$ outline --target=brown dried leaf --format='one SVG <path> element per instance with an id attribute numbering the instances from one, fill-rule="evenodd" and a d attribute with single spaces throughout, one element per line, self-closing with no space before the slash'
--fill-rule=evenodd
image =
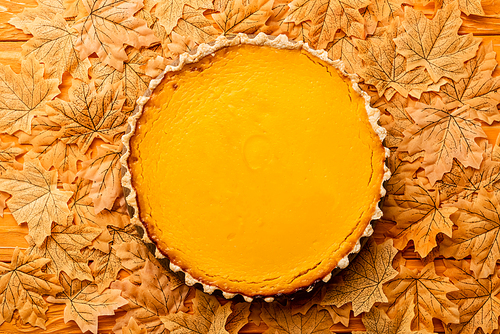
<path id="1" fill-rule="evenodd" d="M 361 38 L 365 38 L 365 33 L 364 20 L 359 10 L 369 5 L 370 0 L 348 0 L 344 1 L 338 0 L 294 0 L 290 5 L 290 14 L 284 21 L 299 24 L 306 21 L 312 21 L 312 26 L 309 35 L 313 47 L 320 49 L 325 48 L 329 42 L 333 41 L 337 30 L 342 30 L 346 35 Z"/>
<path id="2" fill-rule="evenodd" d="M 374 85 L 377 89 L 379 96 L 385 95 L 388 101 L 393 97 L 396 91 L 406 98 L 409 95 L 419 98 L 422 92 L 425 91 L 432 81 L 423 67 L 417 67 L 407 71 L 406 59 L 396 52 L 396 45 L 393 40 L 402 34 L 403 30 L 399 22 L 399 17 L 392 21 L 388 30 L 380 37 L 372 37 L 365 40 L 356 40 L 359 52 L 359 57 L 364 60 L 365 66 L 360 69 L 359 74 L 365 81 L 368 84 Z"/>
<path id="3" fill-rule="evenodd" d="M 391 178 L 384 183 L 384 187 L 387 191 L 388 194 L 396 195 L 400 195 L 404 193 L 404 189 L 407 178 L 413 178 L 417 171 L 420 167 L 422 163 L 418 159 L 412 162 L 404 161 L 400 155 L 400 153 L 396 151 L 391 151 L 391 155 L 386 161 L 387 165 L 391 172 Z"/>
<path id="4" fill-rule="evenodd" d="M 185 6 L 182 16 L 179 20 L 177 26 L 172 30 L 177 34 L 187 38 L 192 39 L 195 43 L 199 44 L 204 43 L 208 43 L 214 41 L 219 34 L 217 30 L 213 25 L 214 21 L 206 18 L 203 14 L 204 10 L 203 9 L 199 10 L 193 8 L 189 6 Z"/>
<path id="5" fill-rule="evenodd" d="M 483 149 L 475 142 L 476 138 L 487 138 L 480 123 L 472 120 L 470 109 L 466 106 L 456 109 L 450 108 L 438 99 L 434 105 L 428 105 L 417 102 L 414 107 L 410 107 L 406 110 L 416 123 L 404 132 L 405 137 L 399 148 L 402 151 L 408 151 L 411 155 L 421 151 L 425 152 L 422 166 L 425 170 L 425 174 L 432 184 L 443 177 L 444 173 L 448 172 L 452 169 L 453 159 L 456 159 L 467 167 L 479 168 L 483 157 Z"/>
<path id="6" fill-rule="evenodd" d="M 175 313 L 171 313 L 165 316 L 160 316 L 160 318 L 166 328 L 173 334 L 230 334 L 225 328 L 226 322 L 232 311 L 231 306 L 232 302 L 228 302 L 222 306 L 215 297 L 196 290 L 196 295 L 193 301 L 194 314 L 193 315 L 182 312 Z"/>
<path id="7" fill-rule="evenodd" d="M 225 327 L 229 334 L 238 334 L 241 328 L 246 325 L 249 321 L 250 309 L 250 303 L 245 302 L 235 303 L 231 313 L 228 317 Z"/>
<path id="8" fill-rule="evenodd" d="M 171 43 L 167 43 L 167 48 L 170 52 L 172 58 L 174 58 L 181 54 L 185 52 L 190 52 L 195 49 L 197 45 L 193 39 L 189 37 L 181 35 L 173 31 L 171 34 Z M 160 59 L 156 59 L 149 62 L 147 67 L 150 67 L 153 63 Z M 164 70 L 163 61 L 162 60 L 160 64 Z"/>
<path id="9" fill-rule="evenodd" d="M 91 62 L 87 59 L 80 59 L 78 52 L 75 48 L 75 44 L 77 37 L 75 31 L 71 29 L 65 20 L 60 14 L 56 14 L 49 20 L 37 18 L 31 23 L 27 25 L 33 37 L 27 43 L 23 45 L 23 56 L 33 55 L 36 59 L 45 64 L 45 67 L 48 77 L 57 79 L 62 83 L 62 77 L 64 72 L 68 72 L 75 78 L 88 82 L 88 71 Z"/>
<path id="10" fill-rule="evenodd" d="M 50 236 L 38 247 L 31 243 L 31 247 L 27 250 L 26 253 L 52 260 L 45 266 L 45 271 L 58 277 L 62 270 L 72 279 L 88 280 L 93 281 L 92 274 L 88 265 L 88 258 L 81 253 L 81 250 L 87 246 L 91 245 L 93 240 L 101 233 L 101 230 L 87 225 L 71 225 L 67 226 L 55 225 L 52 229 Z"/>
<path id="11" fill-rule="evenodd" d="M 339 323 L 340 323 L 346 327 L 349 327 L 350 313 L 352 309 L 352 305 L 350 304 L 346 304 L 347 305 L 345 305 L 341 307 L 332 306 L 334 305 L 321 306 L 317 306 L 327 311 L 330 315 L 334 324 Z"/>
<path id="12" fill-rule="evenodd" d="M 126 125 L 126 115 L 121 112 L 125 98 L 122 93 L 122 86 L 108 85 L 101 87 L 101 91 L 98 94 L 93 81 L 89 84 L 74 79 L 69 92 L 71 103 L 61 99 L 57 99 L 47 104 L 54 110 L 49 118 L 56 123 L 61 125 L 61 129 L 58 135 L 66 144 L 76 144 L 80 148 L 81 152 L 85 154 L 95 138 L 100 138 L 109 143 L 113 142 L 114 137 L 125 131 Z"/>
<path id="13" fill-rule="evenodd" d="M 500 316 L 500 300 L 497 296 L 500 292 L 500 280 L 496 272 L 487 278 L 476 279 L 470 272 L 469 262 L 465 261 L 456 261 L 444 259 L 444 263 L 447 268 L 444 274 L 450 278 L 459 290 L 449 294 L 449 299 L 458 304 L 460 315 L 460 323 L 447 325 L 448 332 L 453 334 L 458 333 L 476 333 L 477 328 L 481 328 L 484 332 L 489 333 L 498 328 L 498 320 Z"/>
<path id="14" fill-rule="evenodd" d="M 408 71 L 421 66 L 426 68 L 434 82 L 438 82 L 441 77 L 448 77 L 456 80 L 466 77 L 467 74 L 463 63 L 474 56 L 480 43 L 480 39 L 475 38 L 470 34 L 461 37 L 457 33 L 462 21 L 460 18 L 460 13 L 455 2 L 441 10 L 438 10 L 434 18 L 430 20 L 426 18 L 422 12 L 415 10 L 410 7 L 405 7 L 405 18 L 402 23 L 406 32 L 398 36 L 394 41 L 397 46 L 397 51 L 406 58 Z"/>
<path id="15" fill-rule="evenodd" d="M 121 262 L 120 258 L 116 254 L 116 250 L 111 247 L 107 253 L 97 249 L 89 250 L 85 253 L 86 258 L 93 261 L 91 265 L 90 265 L 94 279 L 93 282 L 97 287 L 98 292 L 100 293 L 109 287 L 111 283 L 115 281 L 118 275 L 118 272 L 123 268 Z"/>
<path id="16" fill-rule="evenodd" d="M 413 305 L 409 305 L 398 310 L 394 318 L 394 319 L 389 318 L 384 311 L 374 307 L 367 313 L 363 314 L 362 321 L 367 330 L 363 332 L 359 331 L 354 331 L 353 334 L 393 334 L 423 334 L 427 332 L 423 331 L 415 332 L 411 330 L 411 322 L 414 316 Z"/>
<path id="17" fill-rule="evenodd" d="M 434 265 L 432 261 L 420 271 L 418 269 L 412 270 L 405 267 L 401 266 L 399 275 L 389 283 L 384 286 L 384 290 L 389 300 L 387 308 L 387 313 L 390 318 L 394 319 L 397 313 L 411 303 L 415 304 L 414 309 L 415 318 L 412 321 L 411 329 L 434 332 L 434 326 L 431 318 L 436 318 L 441 320 L 445 323 L 459 323 L 459 314 L 457 305 L 448 299 L 446 294 L 458 290 L 447 278 L 436 275 Z"/>
<path id="18" fill-rule="evenodd" d="M 472 14 L 473 15 L 485 15 L 484 11 L 481 4 L 481 0 L 435 0 L 436 7 L 439 8 L 443 7 L 449 4 L 449 3 L 456 2 L 458 3 L 458 8 L 464 13 L 468 16 Z"/>
<path id="19" fill-rule="evenodd" d="M 221 8 L 221 12 L 212 14 L 212 17 L 222 34 L 227 35 L 235 34 L 239 33 L 252 34 L 256 32 L 264 27 L 268 19 L 272 14 L 273 0 L 228 0 L 225 7 Z"/>
<path id="20" fill-rule="evenodd" d="M 288 306 L 283 306 L 277 302 L 276 302 L 263 305 L 261 317 L 268 327 L 264 334 L 328 334 L 332 333 L 329 329 L 333 324 L 332 320 L 328 312 L 319 308 L 319 306 L 313 306 L 305 315 L 298 313 L 292 316 L 291 308 Z"/>
<path id="21" fill-rule="evenodd" d="M 7 171 L 8 169 L 13 168 L 19 163 L 14 159 L 25 152 L 22 148 L 16 146 L 14 142 L 4 142 L 0 141 L 0 175 Z"/>
<path id="22" fill-rule="evenodd" d="M 120 161 L 121 153 L 121 146 L 117 146 L 102 144 L 97 149 L 97 155 L 94 159 L 88 160 L 82 163 L 82 169 L 78 172 L 77 176 L 93 181 L 92 187 L 89 196 L 92 200 L 94 204 L 94 212 L 98 213 L 105 209 L 112 209 L 116 199 L 124 194 L 121 183 L 121 165 Z"/>
<path id="23" fill-rule="evenodd" d="M 460 215 L 455 223 L 459 228 L 453 232 L 452 238 L 447 238 L 441 243 L 440 247 L 441 253 L 448 257 L 453 257 L 456 259 L 462 259 L 470 255 L 471 257 L 471 269 L 477 278 L 486 278 L 496 271 L 496 264 L 500 257 L 500 244 L 498 243 L 500 231 L 500 207 L 499 202 L 494 193 L 481 189 L 473 203 L 462 199 L 457 202 L 456 206 L 460 208 Z"/>
<path id="24" fill-rule="evenodd" d="M 53 222 L 62 225 L 67 225 L 70 212 L 67 203 L 72 195 L 72 192 L 57 190 L 57 171 L 47 171 L 43 168 L 38 160 L 25 160 L 23 171 L 10 170 L 0 177 L 0 190 L 8 193 L 13 196 L 6 202 L 14 218 L 19 224 L 24 222 L 28 223 L 29 233 L 37 246 L 41 245 L 45 239 L 51 232 L 51 227 Z"/>
<path id="25" fill-rule="evenodd" d="M 265 25 L 259 31 L 267 34 L 276 36 L 280 34 L 286 34 L 290 39 L 294 39 L 296 36 L 297 26 L 290 22 L 284 22 L 286 17 L 287 17 L 290 9 L 288 5 L 293 0 L 275 0 L 271 9 L 272 13 Z"/>
<path id="26" fill-rule="evenodd" d="M 133 317 L 131 317 L 127 325 L 122 328 L 122 334 L 147 334 L 146 328 L 143 328 L 139 326 Z"/>
<path id="27" fill-rule="evenodd" d="M 11 134 L 19 130 L 21 130 L 28 134 L 31 133 L 31 124 L 32 120 L 36 115 L 45 115 L 45 103 L 60 93 L 58 86 L 59 83 L 57 79 L 44 79 L 44 66 L 39 63 L 34 57 L 29 57 L 21 60 L 21 71 L 18 75 L 8 66 L 0 65 L 0 132 Z"/>
<path id="28" fill-rule="evenodd" d="M 90 75 L 94 81 L 96 86 L 96 92 L 100 93 L 107 89 L 111 86 L 121 82 L 122 91 L 125 98 L 125 102 L 123 106 L 122 112 L 131 112 L 135 107 L 136 100 L 143 95 L 149 85 L 151 78 L 144 72 L 147 62 L 152 58 L 156 56 L 156 53 L 147 49 L 140 50 L 129 48 L 126 50 L 128 59 L 123 63 L 123 69 L 120 71 L 99 61 L 98 59 L 91 59 L 92 67 L 90 71 Z"/>
<path id="29" fill-rule="evenodd" d="M 71 320 L 75 321 L 82 332 L 88 331 L 97 334 L 98 320 L 98 316 L 114 315 L 114 311 L 128 302 L 120 296 L 120 290 L 112 289 L 108 289 L 99 293 L 96 285 L 88 281 L 72 280 L 63 272 L 60 277 L 60 283 L 65 290 L 54 297 L 49 297 L 48 301 L 52 303 L 61 304 L 66 304 L 64 312 L 64 319 L 65 323 Z"/>
<path id="30" fill-rule="evenodd" d="M 408 104 L 408 99 L 397 93 L 396 93 L 388 103 L 383 97 L 384 103 L 378 108 L 381 110 L 382 114 L 380 118 L 380 125 L 384 127 L 387 131 L 387 135 L 384 141 L 384 146 L 391 148 L 397 148 L 403 139 L 404 137 L 404 131 L 413 124 L 413 121 L 406 111 Z"/>
<path id="31" fill-rule="evenodd" d="M 397 17 L 403 16 L 402 3 L 409 3 L 412 1 L 406 0 L 375 0 L 366 7 L 371 11 L 372 11 L 378 21 L 382 21 L 386 19 L 394 19 Z"/>
<path id="32" fill-rule="evenodd" d="M 496 55 L 491 42 L 480 47 L 477 55 L 473 58 L 465 63 L 465 67 L 467 75 L 465 78 L 456 81 L 447 78 L 447 84 L 441 87 L 440 95 L 445 103 L 450 105 L 450 107 L 460 107 L 464 105 L 470 106 L 471 110 L 471 116 L 481 120 L 490 124 L 494 121 L 500 121 L 500 113 L 497 106 L 500 102 L 500 79 L 491 77 L 497 63 L 495 59 Z"/>
<path id="33" fill-rule="evenodd" d="M 152 7 L 155 3 L 156 5 L 155 14 L 159 19 L 160 24 L 164 27 L 167 36 L 169 35 L 173 29 L 177 26 L 179 20 L 183 15 L 186 5 L 196 10 L 201 9 L 214 9 L 213 1 L 209 0 L 154 0 L 150 2 Z"/>
<path id="34" fill-rule="evenodd" d="M 328 52 L 328 57 L 333 60 L 340 60 L 344 63 L 345 67 L 344 69 L 349 73 L 357 73 L 361 65 L 361 59 L 358 55 L 358 51 L 354 43 L 352 38 L 346 35 L 342 32 L 337 32 L 334 37 L 333 42 L 328 45 L 326 49 Z"/>
<path id="35" fill-rule="evenodd" d="M 28 26 L 31 23 L 37 18 L 50 21 L 56 14 L 62 14 L 64 10 L 63 0 L 36 0 L 38 6 L 34 8 L 28 7 L 24 9 L 22 13 L 18 14 L 9 20 L 8 22 L 13 25 L 18 29 L 22 30 L 26 35 L 31 33 Z"/>
<path id="36" fill-rule="evenodd" d="M 320 305 L 333 305 L 340 307 L 352 301 L 352 307 L 355 317 L 363 312 L 368 312 L 375 302 L 387 302 L 387 299 L 382 289 L 382 285 L 397 275 L 397 271 L 392 268 L 392 261 L 397 252 L 392 243 L 391 239 L 378 246 L 373 239 L 369 239 L 363 249 L 350 264 L 347 268 L 343 270 L 339 280 L 337 277 L 335 283 L 327 285 L 327 292 Z"/>
<path id="37" fill-rule="evenodd" d="M 80 59 L 84 59 L 95 52 L 103 63 L 111 66 L 121 71 L 123 68 L 123 63 L 127 58 L 124 45 L 130 45 L 137 49 L 148 46 L 158 41 L 153 32 L 142 19 L 132 16 L 143 7 L 143 0 L 131 0 L 127 1 L 119 0 L 82 0 L 78 7 L 79 13 L 73 28 L 77 31 L 78 37 L 74 46 L 79 52 Z"/>
<path id="38" fill-rule="evenodd" d="M 114 332 L 119 334 L 122 326 L 127 323 L 132 316 L 141 324 L 144 325 L 148 333 L 154 334 L 169 333 L 159 318 L 170 313 L 184 312 L 188 310 L 184 305 L 189 289 L 185 284 L 173 290 L 168 275 L 165 275 L 164 270 L 147 261 L 144 267 L 138 271 L 142 285 L 138 286 L 128 281 L 116 281 L 111 284 L 112 288 L 120 289 L 122 292 L 122 296 L 128 300 L 128 305 L 122 308 L 128 312 L 122 317 L 118 319 L 114 328 Z"/>
<path id="39" fill-rule="evenodd" d="M 54 275 L 45 273 L 41 270 L 50 260 L 31 255 L 25 255 L 16 247 L 13 253 L 12 259 L 10 263 L 4 263 L 0 262 L 0 326 L 4 321 L 11 322 L 14 311 L 17 309 L 23 323 L 27 323 L 45 329 L 46 313 L 48 306 L 42 295 L 54 295 L 63 290 L 58 284 L 57 278 Z"/>
<path id="40" fill-rule="evenodd" d="M 404 249 L 410 240 L 414 241 L 415 249 L 422 258 L 427 256 L 431 250 L 437 246 L 436 238 L 438 234 L 443 233 L 451 238 L 453 223 L 449 217 L 459 209 L 452 207 L 441 207 L 439 191 L 435 189 L 430 189 L 423 184 L 420 180 L 415 181 L 406 181 L 405 195 L 392 195 L 386 196 L 384 203 L 384 218 L 394 221 L 398 224 L 389 232 L 394 236 L 394 246 L 400 250 Z"/>

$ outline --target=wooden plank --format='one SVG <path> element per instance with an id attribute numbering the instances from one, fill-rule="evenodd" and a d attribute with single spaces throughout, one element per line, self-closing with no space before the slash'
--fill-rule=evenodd
<path id="1" fill-rule="evenodd" d="M 31 35 L 24 34 L 21 30 L 18 30 L 7 22 L 17 14 L 22 12 L 26 8 L 33 8 L 37 6 L 37 2 L 34 0 L 0 0 L 0 41 L 25 41 L 29 39 Z"/>

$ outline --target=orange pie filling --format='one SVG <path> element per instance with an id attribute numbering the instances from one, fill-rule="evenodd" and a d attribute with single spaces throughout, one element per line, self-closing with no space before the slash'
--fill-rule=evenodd
<path id="1" fill-rule="evenodd" d="M 379 138 L 369 121 L 364 100 L 353 88 L 351 82 L 330 65 L 303 50 L 289 50 L 263 46 L 239 45 L 222 49 L 174 72 L 168 72 L 145 106 L 130 142 L 130 157 L 128 161 L 132 185 L 136 192 L 140 218 L 160 250 L 173 263 L 198 281 L 230 293 L 238 293 L 248 296 L 270 296 L 282 293 L 289 293 L 308 286 L 328 275 L 353 248 L 363 234 L 376 210 L 383 180 L 385 151 Z"/>

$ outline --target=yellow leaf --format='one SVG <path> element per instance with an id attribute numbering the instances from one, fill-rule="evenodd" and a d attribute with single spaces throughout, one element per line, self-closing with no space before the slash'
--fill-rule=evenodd
<path id="1" fill-rule="evenodd" d="M 57 171 L 46 171 L 40 164 L 39 160 L 25 160 L 23 171 L 10 170 L 0 177 L 0 190 L 8 193 L 12 195 L 7 204 L 14 218 L 19 224 L 24 222 L 28 223 L 29 233 L 37 246 L 41 245 L 45 239 L 51 232 L 51 227 L 53 222 L 62 225 L 67 225 L 70 212 L 67 203 L 72 195 L 72 192 L 57 190 Z"/>
<path id="2" fill-rule="evenodd" d="M 263 305 L 261 317 L 269 328 L 263 334 L 329 334 L 332 332 L 328 329 L 334 324 L 328 312 L 322 310 L 316 305 L 310 308 L 310 309 L 305 315 L 298 313 L 293 315 L 290 306 L 283 306 L 277 302 L 276 302 Z"/>
<path id="3" fill-rule="evenodd" d="M 212 0 L 153 0 L 151 5 L 156 4 L 155 14 L 159 19 L 160 23 L 165 29 L 168 36 L 177 24 L 179 20 L 182 16 L 184 11 L 185 6 L 189 6 L 193 9 L 214 9 Z"/>
<path id="4" fill-rule="evenodd" d="M 21 70 L 20 74 L 16 74 L 11 68 L 0 64 L 0 132 L 11 134 L 19 130 L 21 130 L 27 133 L 31 133 L 31 123 L 33 118 L 37 115 L 45 115 L 45 103 L 59 94 L 58 83 L 58 79 L 44 79 L 44 67 L 32 57 L 21 60 Z"/>
<path id="5" fill-rule="evenodd" d="M 203 14 L 204 10 L 200 10 L 194 9 L 189 6 L 185 6 L 182 16 L 179 20 L 177 25 L 172 31 L 180 35 L 191 39 L 198 44 L 204 43 L 208 43 L 215 40 L 218 35 L 219 35 L 217 31 L 213 26 L 214 21 L 206 18 Z"/>
<path id="6" fill-rule="evenodd" d="M 61 14 L 65 11 L 65 7 L 62 0 L 36 0 L 38 6 L 34 8 L 26 7 L 22 13 L 18 14 L 9 20 L 8 23 L 14 25 L 17 29 L 21 29 L 26 34 L 30 34 L 31 32 L 28 26 L 31 23 L 37 18 L 44 20 L 50 21 L 56 14 Z"/>
<path id="7" fill-rule="evenodd" d="M 395 316 L 393 319 L 389 318 L 384 311 L 374 307 L 367 313 L 363 314 L 362 321 L 366 328 L 366 332 L 354 331 L 353 334 L 419 334 L 425 334 L 425 331 L 416 332 L 411 330 L 411 321 L 415 315 L 414 314 L 413 305 L 410 304 L 403 307 L 397 311 Z"/>
<path id="8" fill-rule="evenodd" d="M 457 32 L 462 22 L 460 18 L 460 13 L 455 2 L 438 11 L 435 17 L 431 20 L 427 19 L 422 12 L 414 10 L 410 7 L 405 7 L 405 18 L 402 23 L 406 32 L 398 36 L 394 41 L 397 46 L 397 51 L 407 59 L 407 70 L 409 71 L 421 66 L 426 68 L 434 82 L 438 82 L 441 77 L 448 77 L 456 80 L 466 77 L 467 73 L 463 63 L 474 56 L 481 41 L 470 34 L 463 36 L 458 36 Z"/>
<path id="9" fill-rule="evenodd" d="M 224 8 L 221 9 L 221 13 L 216 13 L 212 14 L 212 17 L 223 34 L 225 35 L 241 33 L 252 34 L 256 32 L 263 27 L 268 19 L 272 14 L 272 10 L 273 0 L 228 0 Z"/>

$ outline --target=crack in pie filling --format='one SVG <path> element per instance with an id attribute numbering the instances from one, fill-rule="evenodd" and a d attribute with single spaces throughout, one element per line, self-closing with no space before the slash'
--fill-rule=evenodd
<path id="1" fill-rule="evenodd" d="M 371 231 L 370 221 L 380 216 L 378 203 L 383 193 L 382 182 L 389 176 L 384 164 L 386 152 L 382 144 L 383 131 L 376 123 L 379 116 L 367 105 L 367 94 L 362 95 L 357 85 L 321 53 L 311 50 L 301 43 L 292 43 L 282 37 L 272 40 L 262 34 L 252 39 L 243 35 L 231 40 L 220 37 L 213 46 L 201 45 L 195 55 L 183 55 L 177 67 L 169 67 L 154 84 L 151 96 L 142 100 L 144 107 L 129 120 L 132 130 L 123 139 L 128 149 L 123 161 L 127 169 L 123 184 L 132 191 L 127 200 L 135 209 L 135 218 L 146 226 L 148 236 L 156 243 L 160 252 L 169 258 L 174 268 L 184 271 L 190 281 L 202 283 L 207 290 L 220 289 L 228 296 L 235 294 L 251 297 L 293 293 L 329 276 L 335 268 L 345 266 L 348 253 L 359 250 L 359 239 Z"/>

